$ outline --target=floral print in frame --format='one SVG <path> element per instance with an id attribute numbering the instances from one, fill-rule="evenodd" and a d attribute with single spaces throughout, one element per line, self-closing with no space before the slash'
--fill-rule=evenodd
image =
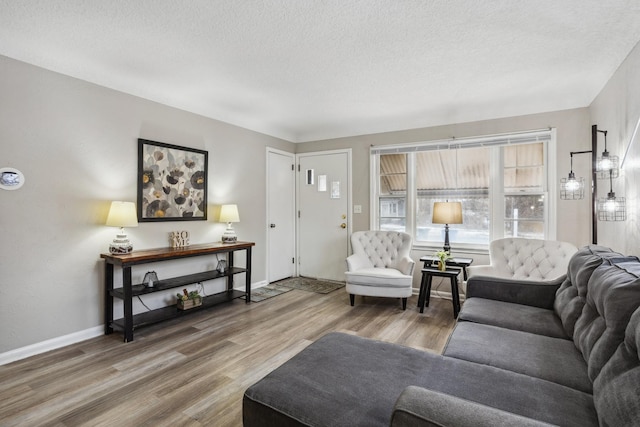
<path id="1" fill-rule="evenodd" d="M 208 152 L 144 139 L 138 139 L 138 198 L 137 202 L 138 218 L 139 222 L 207 220 L 207 212 Z"/>

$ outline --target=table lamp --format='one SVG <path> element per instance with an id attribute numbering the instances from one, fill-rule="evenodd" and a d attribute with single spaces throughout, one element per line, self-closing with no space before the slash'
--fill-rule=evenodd
<path id="1" fill-rule="evenodd" d="M 237 205 L 233 204 L 227 205 L 221 205 L 220 216 L 219 222 L 227 222 L 227 228 L 222 236 L 222 243 L 237 243 L 237 236 L 232 226 L 232 223 L 240 222 L 238 210 Z"/>
<path id="2" fill-rule="evenodd" d="M 134 202 L 112 201 L 106 223 L 107 226 L 111 226 L 120 227 L 120 230 L 116 237 L 110 245 L 109 248 L 110 253 L 117 254 L 126 254 L 132 252 L 133 247 L 124 230 L 124 227 L 137 227 L 138 225 L 136 210 Z"/>
<path id="3" fill-rule="evenodd" d="M 449 229 L 449 224 L 462 224 L 462 207 L 461 202 L 450 202 L 434 202 L 432 218 L 432 224 L 445 224 L 445 234 L 444 251 L 450 254 Z"/>

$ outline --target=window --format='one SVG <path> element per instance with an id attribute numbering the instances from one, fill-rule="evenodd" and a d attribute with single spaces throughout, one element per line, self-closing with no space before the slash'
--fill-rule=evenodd
<path id="1" fill-rule="evenodd" d="M 407 186 L 407 173 L 406 154 L 390 154 L 379 156 L 380 165 L 379 182 L 379 212 L 378 216 L 379 220 L 379 229 L 384 230 L 389 230 L 404 231 L 406 228 L 406 208 Z"/>
<path id="2" fill-rule="evenodd" d="M 437 201 L 461 201 L 463 208 L 463 224 L 450 225 L 450 241 L 458 247 L 477 248 L 486 247 L 491 240 L 504 237 L 550 238 L 549 201 L 546 185 L 550 178 L 547 159 L 548 145 L 552 140 L 553 131 L 549 130 L 515 135 L 422 143 L 409 146 L 372 147 L 372 178 L 373 225 L 379 229 L 405 231 L 412 234 L 416 245 L 440 246 L 444 240 L 444 226 L 431 223 L 433 203 Z"/>

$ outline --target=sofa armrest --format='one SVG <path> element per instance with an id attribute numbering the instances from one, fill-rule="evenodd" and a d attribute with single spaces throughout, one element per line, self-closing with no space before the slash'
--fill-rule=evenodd
<path id="1" fill-rule="evenodd" d="M 466 268 L 468 277 L 481 276 L 505 277 L 502 273 L 501 275 L 499 270 L 494 267 L 490 265 L 479 265 L 473 266 L 473 265 Z"/>
<path id="2" fill-rule="evenodd" d="M 412 427 L 425 426 L 442 427 L 446 426 L 469 427 L 487 426 L 498 427 L 515 426 L 534 427 L 551 426 L 549 424 L 474 402 L 438 392 L 415 386 L 409 386 L 402 392 L 395 405 L 391 422 L 391 427 Z"/>
<path id="3" fill-rule="evenodd" d="M 397 260 L 395 268 L 399 270 L 402 274 L 412 276 L 415 264 L 415 263 L 410 257 L 406 256 Z"/>
<path id="4" fill-rule="evenodd" d="M 372 263 L 366 256 L 359 254 L 352 254 L 346 259 L 347 267 L 347 271 L 351 271 L 350 272 L 365 268 L 369 268 L 373 267 Z"/>
<path id="5" fill-rule="evenodd" d="M 509 279 L 495 277 L 481 276 L 475 276 L 468 279 L 466 290 L 466 298 L 476 297 L 520 304 L 548 309 L 552 309 L 553 307 L 556 292 L 566 278 L 566 275 L 550 281 L 532 281 Z"/>

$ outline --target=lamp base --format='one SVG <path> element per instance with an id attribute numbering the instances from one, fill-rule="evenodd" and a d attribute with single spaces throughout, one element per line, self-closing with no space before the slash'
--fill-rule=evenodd
<path id="1" fill-rule="evenodd" d="M 118 234 L 109 247 L 109 252 L 113 254 L 127 254 L 133 252 L 133 247 L 131 243 L 126 234 L 122 233 Z"/>
<path id="2" fill-rule="evenodd" d="M 450 245 L 449 234 L 449 225 L 447 224 L 445 224 L 445 239 L 443 249 L 447 254 L 450 254 L 450 249 L 451 249 Z"/>
<path id="3" fill-rule="evenodd" d="M 237 236 L 233 228 L 232 228 L 230 222 L 228 226 L 228 227 L 223 234 L 221 239 L 222 243 L 236 243 L 237 241 Z"/>

